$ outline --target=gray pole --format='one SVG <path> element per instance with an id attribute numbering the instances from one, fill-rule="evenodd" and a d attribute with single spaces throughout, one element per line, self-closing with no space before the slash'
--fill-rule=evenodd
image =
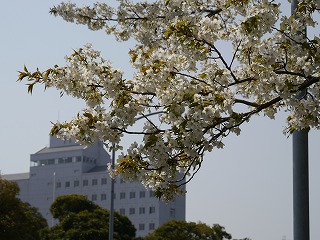
<path id="1" fill-rule="evenodd" d="M 306 130 L 296 131 L 293 134 L 293 222 L 294 236 L 294 240 L 310 240 L 309 227 L 309 188 L 308 165 L 308 130 L 304 129 Z"/>
<path id="2" fill-rule="evenodd" d="M 52 204 L 55 200 L 56 190 L 56 172 L 54 172 L 53 175 L 53 189 Z M 52 228 L 54 225 L 54 218 L 52 215 Z"/>
<path id="3" fill-rule="evenodd" d="M 113 240 L 114 230 L 114 189 L 115 179 L 111 178 L 111 187 L 110 202 L 110 206 L 109 225 L 109 240 Z M 111 168 L 114 169 L 115 167 L 115 146 L 113 143 L 112 149 Z M 139 120 L 143 118 L 161 113 L 163 112 L 161 111 L 157 112 L 151 113 L 145 115 L 141 117 L 136 118 L 136 120 Z"/>
<path id="4" fill-rule="evenodd" d="M 294 240 L 310 240 L 309 215 L 309 182 L 308 159 L 308 129 L 298 131 L 294 131 L 293 136 L 293 228 Z M 291 0 L 291 14 L 295 14 L 296 8 L 297 10 L 298 0 Z M 301 92 L 297 98 L 301 99 L 306 93 L 306 89 Z"/>
<path id="5" fill-rule="evenodd" d="M 114 189 L 115 179 L 113 178 L 111 178 L 111 187 L 110 202 L 110 206 L 109 223 L 109 240 L 113 240 L 114 226 Z M 115 147 L 113 143 L 112 152 L 111 165 L 112 169 L 114 169 L 115 163 Z"/>

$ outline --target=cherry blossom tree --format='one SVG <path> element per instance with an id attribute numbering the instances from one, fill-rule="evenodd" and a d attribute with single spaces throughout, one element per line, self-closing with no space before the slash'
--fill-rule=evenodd
<path id="1" fill-rule="evenodd" d="M 306 0 L 299 4 L 295 16 L 284 16 L 280 8 L 284 1 L 266 0 L 161 0 L 144 2 L 125 0 L 117 0 L 113 6 L 103 3 L 96 3 L 91 6 L 81 6 L 68 2 L 52 7 L 50 13 L 67 21 L 85 25 L 92 30 L 103 30 L 108 34 L 113 34 L 120 43 L 132 39 L 137 43 L 129 53 L 135 73 L 130 79 L 125 79 L 122 71 L 116 68 L 89 44 L 76 50 L 66 58 L 66 66 L 57 66 L 44 70 L 29 71 L 26 66 L 20 73 L 19 80 L 27 80 L 30 94 L 35 84 L 42 84 L 47 88 L 53 87 L 65 94 L 85 100 L 87 107 L 69 122 L 57 122 L 52 126 L 51 134 L 68 137 L 83 143 L 90 143 L 101 139 L 108 148 L 122 149 L 121 139 L 127 135 L 142 135 L 141 143 L 134 142 L 120 157 L 115 170 L 111 170 L 111 174 L 116 175 L 120 174 L 125 180 L 137 180 L 156 191 L 157 196 L 169 199 L 177 193 L 182 192 L 180 186 L 190 181 L 201 166 L 205 153 L 224 146 L 224 139 L 230 134 L 240 135 L 242 124 L 249 121 L 251 117 L 258 114 L 266 116 L 272 119 L 279 110 L 288 111 L 286 134 L 309 127 L 319 129 L 320 107 L 320 54 L 320 37 L 307 38 L 305 32 L 305 27 L 318 25 L 313 15 L 320 10 L 320 1 Z M 142 129 L 132 128 L 136 121 L 141 118 L 145 120 Z M 297 93 L 307 88 L 307 94 L 297 99 Z M 225 46 L 231 46 L 227 51 Z"/>

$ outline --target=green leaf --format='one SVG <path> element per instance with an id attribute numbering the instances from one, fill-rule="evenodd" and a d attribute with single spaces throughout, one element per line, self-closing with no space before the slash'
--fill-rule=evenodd
<path id="1" fill-rule="evenodd" d="M 154 146 L 158 140 L 158 136 L 157 136 L 154 134 L 153 134 L 149 136 L 148 139 L 145 144 L 145 148 L 148 148 Z"/>
<path id="2" fill-rule="evenodd" d="M 28 74 L 24 72 L 20 72 L 19 70 L 19 75 L 18 80 L 20 80 L 20 81 L 24 79 L 27 75 Z"/>
<path id="3" fill-rule="evenodd" d="M 50 69 L 47 70 L 43 76 L 43 79 L 47 79 L 49 75 L 52 71 L 51 67 Z"/>
<path id="4" fill-rule="evenodd" d="M 87 112 L 85 112 L 84 114 L 83 112 L 83 116 L 84 116 L 91 119 L 93 118 L 93 115 L 91 113 Z"/>
<path id="5" fill-rule="evenodd" d="M 32 84 L 27 84 L 28 86 L 28 93 L 32 94 L 34 83 L 30 83 Z"/>
<path id="6" fill-rule="evenodd" d="M 207 74 L 206 73 L 202 73 L 198 75 L 200 76 L 199 77 L 203 79 L 206 78 Z"/>
<path id="7" fill-rule="evenodd" d="M 56 135 L 59 131 L 61 129 L 55 124 L 54 124 L 50 131 L 50 135 L 52 136 Z"/>
<path id="8" fill-rule="evenodd" d="M 304 2 L 303 2 L 299 3 L 299 4 L 297 8 L 297 12 L 305 12 L 307 8 L 308 4 L 307 6 L 308 3 Z"/>

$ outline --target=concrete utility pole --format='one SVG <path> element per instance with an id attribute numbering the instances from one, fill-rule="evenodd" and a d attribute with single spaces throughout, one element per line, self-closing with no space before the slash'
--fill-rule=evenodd
<path id="1" fill-rule="evenodd" d="M 308 149 L 308 129 L 304 129 L 299 131 L 294 131 L 293 136 L 293 228 L 294 240 L 310 240 L 309 214 L 309 184 Z M 291 14 L 295 14 L 298 4 L 298 0 L 291 0 Z M 302 99 L 306 94 L 307 89 L 303 89 L 297 97 L 298 99 Z"/>
<path id="2" fill-rule="evenodd" d="M 55 200 L 56 190 L 56 172 L 54 172 L 53 175 L 53 189 L 52 204 Z M 52 215 L 52 228 L 54 225 L 54 218 Z"/>
<path id="3" fill-rule="evenodd" d="M 111 178 L 111 191 L 110 206 L 109 225 L 109 240 L 113 240 L 114 230 L 114 189 L 115 179 Z M 115 146 L 113 143 L 112 149 L 111 168 L 114 169 L 115 165 Z M 135 119 L 137 121 L 144 118 L 162 113 L 162 111 L 158 111 L 158 112 L 149 113 Z"/>
<path id="4" fill-rule="evenodd" d="M 114 226 L 114 187 L 115 179 L 113 178 L 111 178 L 111 188 L 110 201 L 110 205 L 109 222 L 109 240 L 113 240 Z M 115 163 L 115 146 L 113 143 L 112 152 L 111 165 L 112 169 L 114 169 Z"/>
<path id="5" fill-rule="evenodd" d="M 294 236 L 294 240 L 310 240 L 309 225 L 309 191 L 308 156 L 308 130 L 302 130 L 300 131 L 295 131 L 293 134 L 293 222 Z"/>

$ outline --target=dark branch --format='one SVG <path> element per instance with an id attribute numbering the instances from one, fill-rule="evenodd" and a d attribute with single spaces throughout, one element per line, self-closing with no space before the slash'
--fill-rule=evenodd
<path id="1" fill-rule="evenodd" d="M 235 99 L 235 103 L 241 103 L 249 106 L 256 107 L 256 108 L 260 106 L 259 104 L 252 102 L 247 101 L 245 100 L 239 99 Z"/>

